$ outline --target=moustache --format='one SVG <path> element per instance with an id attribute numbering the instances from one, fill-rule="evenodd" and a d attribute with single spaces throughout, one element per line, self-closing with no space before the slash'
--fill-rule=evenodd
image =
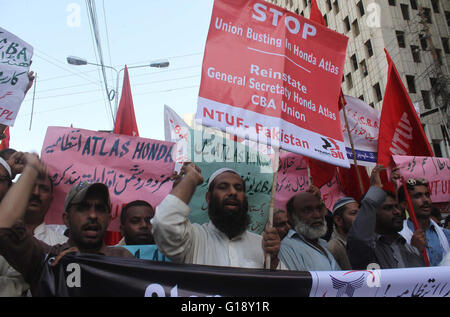
<path id="1" fill-rule="evenodd" d="M 36 202 L 40 204 L 42 203 L 42 202 L 39 197 L 40 196 L 32 195 L 29 200 L 29 203 Z"/>

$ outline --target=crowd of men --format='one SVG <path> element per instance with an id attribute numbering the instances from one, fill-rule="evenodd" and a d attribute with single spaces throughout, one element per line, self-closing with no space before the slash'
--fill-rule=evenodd
<path id="1" fill-rule="evenodd" d="M 336 202 L 331 211 L 326 208 L 318 188 L 312 185 L 307 191 L 293 195 L 284 208 L 275 210 L 273 216 L 273 226 L 267 224 L 262 236 L 248 231 L 250 222 L 248 201 L 245 182 L 238 172 L 228 168 L 220 168 L 208 178 L 208 189 L 205 199 L 208 205 L 209 222 L 202 224 L 191 223 L 189 204 L 198 186 L 205 182 L 201 170 L 192 162 L 185 163 L 180 172 L 174 174 L 172 190 L 157 207 L 143 200 L 131 201 L 124 206 L 120 215 L 120 232 L 123 238 L 116 246 L 106 246 L 105 237 L 111 218 L 111 205 L 108 187 L 104 184 L 83 182 L 74 185 L 66 196 L 62 215 L 65 231 L 61 232 L 44 222 L 45 216 L 53 201 L 54 191 L 53 183 L 43 163 L 36 154 L 18 152 L 13 149 L 0 150 L 0 296 L 40 296 L 39 281 L 43 265 L 48 258 L 55 257 L 51 265 L 56 266 L 67 253 L 87 253 L 105 256 L 134 257 L 123 245 L 156 245 L 158 250 L 171 261 L 179 263 L 247 268 L 269 268 L 273 270 L 324 271 L 378 268 L 426 267 L 426 257 L 430 266 L 450 265 L 450 234 L 448 216 L 445 223 L 438 209 L 433 207 L 427 182 L 422 179 L 409 179 L 406 183 L 413 210 L 408 209 L 406 193 L 402 187 L 395 193 L 383 189 L 380 177 L 381 165 L 372 170 L 369 189 L 359 203 L 352 197 L 343 197 Z M 406 215 L 416 215 L 418 228 Z M 400 177 L 395 168 L 391 176 L 394 181 Z M 34 78 L 31 71 L 29 77 L 31 84 Z"/>
<path id="2" fill-rule="evenodd" d="M 381 268 L 425 267 L 424 250 L 431 266 L 449 265 L 449 251 L 450 231 L 432 219 L 434 211 L 427 182 L 413 178 L 406 182 L 413 210 L 407 210 L 404 190 L 394 193 L 384 190 L 380 178 L 380 166 L 374 167 L 371 177 L 371 186 L 360 202 L 350 197 L 341 198 L 335 204 L 331 213 L 325 206 L 318 189 L 312 185 L 308 191 L 294 195 L 286 204 L 286 209 L 274 211 L 273 226 L 267 226 L 261 236 L 247 230 L 250 223 L 245 182 L 236 171 L 226 168 L 219 169 L 209 177 L 206 198 L 210 222 L 201 225 L 189 222 L 190 202 L 197 187 L 205 181 L 200 169 L 193 163 L 185 163 L 174 179 L 172 190 L 156 208 L 142 200 L 132 201 L 123 207 L 120 217 L 120 230 L 123 238 L 117 246 L 106 246 L 104 240 L 111 218 L 109 188 L 103 183 L 76 183 L 66 196 L 62 216 L 66 230 L 62 233 L 45 224 L 44 219 L 53 199 L 53 183 L 38 155 L 7 150 L 0 153 L 0 296 L 39 295 L 39 279 L 44 262 L 48 256 L 55 256 L 54 267 L 64 255 L 75 252 L 99 254 L 106 256 L 134 257 L 123 245 L 155 245 L 171 261 L 180 263 L 249 268 L 266 268 L 266 259 L 270 257 L 270 269 L 304 271 L 366 269 L 374 264 Z M 415 214 L 420 228 L 415 229 L 410 219 L 406 219 L 406 212 Z M 326 214 L 332 214 L 334 227 L 331 233 Z M 13 183 L 13 176 L 19 175 L 18 180 Z"/>

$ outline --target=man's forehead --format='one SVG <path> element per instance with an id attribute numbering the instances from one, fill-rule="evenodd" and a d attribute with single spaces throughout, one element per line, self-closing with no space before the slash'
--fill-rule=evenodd
<path id="1" fill-rule="evenodd" d="M 424 185 L 417 185 L 411 190 L 410 191 L 411 195 L 412 194 L 420 192 L 423 193 L 429 192 L 429 190 L 428 186 Z"/>
<path id="2" fill-rule="evenodd" d="M 132 206 L 128 208 L 127 212 L 127 216 L 130 217 L 140 214 L 148 215 L 149 216 L 153 216 L 154 214 L 154 210 L 151 208 L 147 206 L 139 205 L 135 206 Z"/>
<path id="3" fill-rule="evenodd" d="M 243 181 L 241 177 L 237 174 L 233 172 L 229 171 L 219 174 L 215 179 L 215 184 L 224 183 L 242 183 L 243 185 Z"/>
<path id="4" fill-rule="evenodd" d="M 300 208 L 304 207 L 304 206 L 316 204 L 320 204 L 322 202 L 316 196 L 310 193 L 304 192 L 297 195 L 294 200 L 294 205 L 295 205 Z"/>

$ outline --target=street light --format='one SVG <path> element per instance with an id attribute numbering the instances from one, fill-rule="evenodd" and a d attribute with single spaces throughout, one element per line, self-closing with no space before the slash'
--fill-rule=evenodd
<path id="1" fill-rule="evenodd" d="M 83 65 L 88 65 L 86 64 L 104 67 L 114 70 L 116 73 L 116 89 L 114 90 L 112 89 L 106 93 L 108 93 L 108 97 L 111 102 L 115 97 L 115 113 L 117 116 L 118 106 L 118 98 L 119 82 L 120 72 L 124 70 L 125 67 L 118 70 L 111 66 L 98 64 L 89 62 L 85 59 L 73 56 L 67 57 L 67 62 L 72 65 L 78 66 Z M 160 60 L 153 61 L 149 64 L 136 66 L 127 67 L 128 69 L 137 68 L 147 67 L 162 68 L 167 68 L 169 65 L 169 61 L 166 59 L 162 59 Z"/>

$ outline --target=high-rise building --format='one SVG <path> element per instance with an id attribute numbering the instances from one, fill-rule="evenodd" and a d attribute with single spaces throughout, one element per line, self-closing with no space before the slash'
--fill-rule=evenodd
<path id="1" fill-rule="evenodd" d="M 387 81 L 387 63 L 384 51 L 385 47 L 393 60 L 412 101 L 420 112 L 420 118 L 425 131 L 436 156 L 450 157 L 449 135 L 450 123 L 450 1 L 446 0 L 316 0 L 328 28 L 345 35 L 349 38 L 342 84 L 344 94 L 360 98 L 380 112 Z M 298 14 L 310 18 L 310 0 L 266 0 Z"/>

